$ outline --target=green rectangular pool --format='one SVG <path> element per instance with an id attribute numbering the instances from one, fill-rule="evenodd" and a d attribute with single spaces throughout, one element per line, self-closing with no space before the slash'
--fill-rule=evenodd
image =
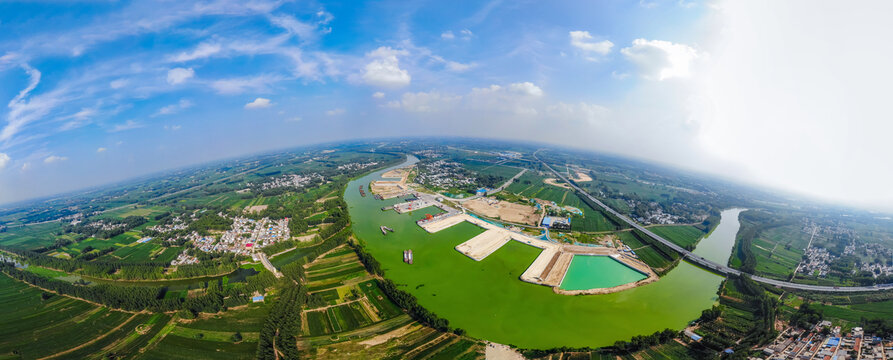
<path id="1" fill-rule="evenodd" d="M 574 255 L 566 274 L 559 287 L 564 290 L 586 290 L 598 288 L 609 288 L 641 280 L 647 278 L 646 275 L 624 264 L 609 256 L 585 255 Z"/>

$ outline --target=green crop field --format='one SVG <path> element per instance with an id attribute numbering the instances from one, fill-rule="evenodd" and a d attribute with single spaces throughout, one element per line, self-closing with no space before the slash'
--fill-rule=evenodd
<path id="1" fill-rule="evenodd" d="M 25 226 L 8 228 L 5 232 L 0 233 L 0 245 L 29 249 L 52 244 L 56 238 L 55 233 L 61 231 L 63 226 L 58 222 L 40 224 Z"/>
<path id="2" fill-rule="evenodd" d="M 270 307 L 264 303 L 252 303 L 243 307 L 235 308 L 220 314 L 212 315 L 186 323 L 179 324 L 178 327 L 210 331 L 237 331 L 245 333 L 256 333 L 260 331 L 262 324 L 268 313 Z"/>
<path id="3" fill-rule="evenodd" d="M 649 227 L 649 230 L 662 237 L 682 247 L 687 247 L 695 244 L 706 234 L 693 226 L 683 225 L 685 226 L 673 226 L 669 225 L 667 226 L 653 226 Z"/>
<path id="4" fill-rule="evenodd" d="M 760 274 L 779 279 L 788 279 L 800 261 L 809 240 L 810 235 L 802 232 L 799 225 L 786 226 L 771 228 L 764 231 L 752 242 L 751 249 L 757 261 L 755 270 Z"/>
<path id="5" fill-rule="evenodd" d="M 4 275 L 0 275 L 0 287 L 4 291 L 0 295 L 0 303 L 4 310 L 0 316 L 0 356 L 18 354 L 26 358 L 37 358 L 65 351 L 90 341 L 110 331 L 117 326 L 124 323 L 133 315 L 118 311 L 113 311 L 78 300 L 55 295 L 46 300 L 41 299 L 42 291 L 12 279 Z M 37 335 L 41 341 L 34 341 Z"/>
<path id="6" fill-rule="evenodd" d="M 858 323 L 862 318 L 873 319 L 889 319 L 893 318 L 893 300 L 887 300 L 885 301 L 861 304 L 845 305 L 834 305 L 814 304 L 810 305 L 823 313 L 824 318 L 831 319 L 836 319 L 843 320 L 849 323 L 854 324 Z"/>
<path id="7" fill-rule="evenodd" d="M 219 341 L 190 338 L 180 336 L 172 334 L 168 334 L 157 344 L 149 351 L 137 358 L 142 359 L 182 359 L 186 360 L 193 359 L 255 359 L 257 348 L 257 343 L 253 342 L 243 341 L 239 343 L 234 343 L 227 341 Z"/>

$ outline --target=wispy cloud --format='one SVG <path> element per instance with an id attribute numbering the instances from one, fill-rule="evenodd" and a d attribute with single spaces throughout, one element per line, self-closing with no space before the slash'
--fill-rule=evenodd
<path id="1" fill-rule="evenodd" d="M 325 112 L 327 116 L 338 116 L 346 113 L 346 110 L 342 108 L 334 108 L 336 109 L 329 110 Z"/>
<path id="2" fill-rule="evenodd" d="M 284 76 L 273 74 L 264 74 L 256 76 L 224 79 L 216 80 L 211 83 L 211 87 L 221 94 L 239 94 L 247 91 L 251 91 L 263 93 L 270 92 L 270 87 L 277 82 L 285 80 Z"/>
<path id="3" fill-rule="evenodd" d="M 117 124 L 112 127 L 109 132 L 113 133 L 125 131 L 144 127 L 145 125 L 139 122 L 132 120 L 128 120 L 123 123 Z"/>
<path id="4" fill-rule="evenodd" d="M 158 110 L 158 112 L 152 116 L 169 115 L 174 114 L 182 110 L 187 109 L 195 105 L 190 101 L 186 99 L 181 99 L 178 103 L 165 106 Z"/>

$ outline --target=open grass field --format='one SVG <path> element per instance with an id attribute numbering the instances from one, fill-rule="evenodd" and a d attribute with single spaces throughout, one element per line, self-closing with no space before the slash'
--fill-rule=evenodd
<path id="1" fill-rule="evenodd" d="M 518 278 L 542 250 L 514 241 L 510 242 L 480 262 L 472 260 L 456 251 L 453 247 L 484 231 L 474 225 L 463 223 L 431 235 L 417 226 L 413 215 L 379 211 L 380 207 L 396 203 L 398 199 L 382 201 L 362 197 L 355 191 L 346 191 L 344 196 L 349 205 L 352 227 L 356 236 L 366 244 L 368 250 L 381 264 L 387 277 L 399 285 L 401 289 L 416 296 L 420 305 L 449 320 L 451 326 L 465 329 L 470 336 L 525 347 L 547 348 L 557 346 L 605 346 L 619 340 L 668 328 L 680 329 L 712 305 L 721 278 L 684 262 L 680 264 L 657 282 L 619 293 L 594 296 L 565 296 L 556 294 L 548 287 L 521 282 Z M 402 252 L 412 248 L 415 262 L 412 266 L 402 262 Z M 375 175 L 370 175 L 348 185 L 349 190 L 375 179 Z M 379 225 L 386 225 L 396 230 L 384 237 L 379 230 Z M 467 294 L 486 294 L 472 297 Z"/>
<path id="2" fill-rule="evenodd" d="M 54 295 L 45 300 L 41 298 L 42 291 L 12 279 L 4 275 L 0 275 L 0 288 L 4 289 L 0 295 L 0 305 L 4 310 L 0 315 L 0 357 L 19 356 L 29 359 L 47 356 L 66 351 L 86 343 L 112 331 L 117 326 L 127 323 L 133 314 L 115 311 L 70 298 Z"/>

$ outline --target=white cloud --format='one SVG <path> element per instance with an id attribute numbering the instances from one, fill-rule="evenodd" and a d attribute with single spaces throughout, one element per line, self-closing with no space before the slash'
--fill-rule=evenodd
<path id="1" fill-rule="evenodd" d="M 193 106 L 192 102 L 186 99 L 181 99 L 178 103 L 169 105 L 161 108 L 155 115 L 168 115 L 173 114 L 185 109 L 189 108 Z"/>
<path id="2" fill-rule="evenodd" d="M 180 125 L 166 125 L 162 128 L 164 128 L 164 130 L 172 131 L 176 131 L 181 129 L 182 126 Z"/>
<path id="3" fill-rule="evenodd" d="M 293 116 L 295 117 L 291 117 L 284 120 L 287 122 L 300 122 L 302 121 L 302 117 L 298 116 Z"/>
<path id="4" fill-rule="evenodd" d="M 451 40 L 455 39 L 455 36 L 452 31 L 446 31 L 441 34 L 441 38 L 445 40 Z"/>
<path id="5" fill-rule="evenodd" d="M 168 71 L 167 76 L 167 83 L 174 85 L 180 84 L 195 76 L 193 68 L 173 68 Z"/>
<path id="6" fill-rule="evenodd" d="M 461 96 L 443 95 L 436 91 L 428 92 L 404 93 L 400 102 L 389 102 L 387 106 L 393 108 L 401 108 L 406 111 L 413 112 L 437 112 L 449 109 L 461 100 Z"/>
<path id="7" fill-rule="evenodd" d="M 271 106 L 272 106 L 272 104 L 270 100 L 265 98 L 258 97 L 253 101 L 248 103 L 243 107 L 246 109 L 254 109 L 265 108 Z"/>
<path id="8" fill-rule="evenodd" d="M 28 171 L 31 167 L 31 163 L 29 162 L 24 162 L 21 167 L 21 171 L 23 172 Z"/>
<path id="9" fill-rule="evenodd" d="M 344 109 L 340 108 L 336 108 L 336 109 L 329 110 L 325 112 L 327 116 L 336 116 L 344 114 L 346 112 Z"/>
<path id="10" fill-rule="evenodd" d="M 366 83 L 375 86 L 387 88 L 399 88 L 409 85 L 411 81 L 411 75 L 405 70 L 400 68 L 398 56 L 405 56 L 409 53 L 404 50 L 396 50 L 389 47 L 379 47 L 379 48 L 367 54 L 367 58 L 373 59 L 365 66 L 365 71 L 362 77 Z"/>
<path id="11" fill-rule="evenodd" d="M 115 89 L 120 89 L 127 85 L 129 81 L 125 79 L 118 79 L 111 81 L 109 84 L 110 88 Z"/>
<path id="12" fill-rule="evenodd" d="M 385 93 L 379 91 L 372 94 L 372 97 L 377 99 L 381 99 L 385 97 Z"/>
<path id="13" fill-rule="evenodd" d="M 107 151 L 107 148 L 103 147 L 99 147 L 96 151 L 98 153 L 102 153 Z"/>
<path id="14" fill-rule="evenodd" d="M 171 61 L 178 62 L 184 62 L 193 60 L 206 58 L 216 54 L 220 53 L 222 49 L 221 45 L 214 43 L 206 43 L 208 42 L 200 44 L 194 49 L 190 52 L 182 52 L 175 56 L 171 57 Z"/>
<path id="15" fill-rule="evenodd" d="M 63 156 L 50 155 L 43 160 L 44 163 L 49 164 L 60 162 L 68 160 L 68 158 Z"/>
<path id="16" fill-rule="evenodd" d="M 686 78 L 690 76 L 693 63 L 699 57 L 699 53 L 690 46 L 661 40 L 648 40 L 639 38 L 633 41 L 632 46 L 621 49 L 621 53 L 629 60 L 638 66 L 643 77 L 660 81 L 672 78 Z"/>
<path id="17" fill-rule="evenodd" d="M 11 160 L 11 158 L 5 153 L 0 153 L 0 170 L 1 170 L 6 167 Z"/>
<path id="18" fill-rule="evenodd" d="M 464 29 L 460 31 L 460 34 L 467 39 L 474 35 L 473 34 L 470 30 L 466 29 Z"/>
<path id="19" fill-rule="evenodd" d="M 583 52 L 588 60 L 593 61 L 598 60 L 598 56 L 604 56 L 610 53 L 614 45 L 610 40 L 595 41 L 592 35 L 587 31 L 570 31 L 569 33 L 571 45 Z"/>
<path id="20" fill-rule="evenodd" d="M 130 130 L 140 128 L 145 126 L 141 123 L 137 122 L 133 120 L 128 120 L 123 123 L 117 124 L 112 127 L 109 131 L 113 133 L 118 132 Z"/>

